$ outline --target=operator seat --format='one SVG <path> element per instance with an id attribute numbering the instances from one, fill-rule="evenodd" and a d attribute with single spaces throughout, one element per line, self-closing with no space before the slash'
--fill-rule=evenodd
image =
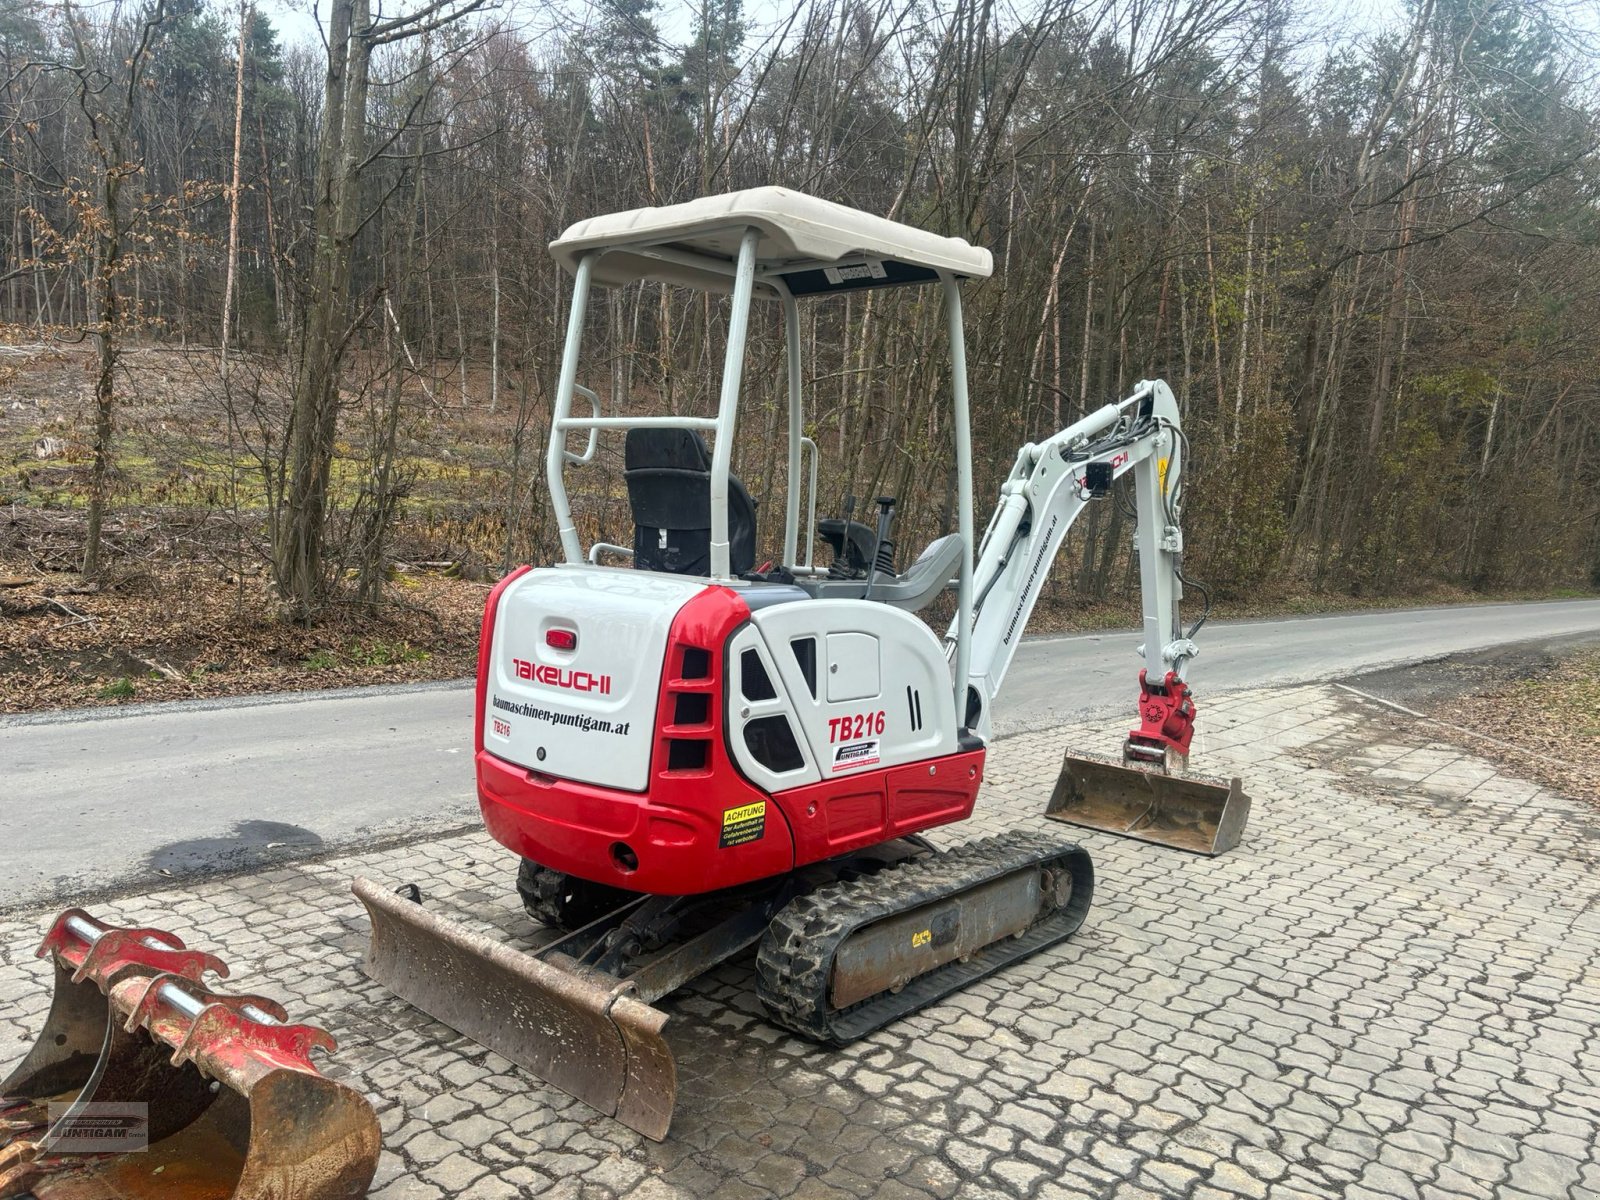
<path id="1" fill-rule="evenodd" d="M 697 430 L 670 428 L 631 428 L 626 435 L 624 473 L 635 527 L 633 566 L 639 569 L 702 576 L 710 574 L 710 452 Z M 729 473 L 728 522 L 731 573 L 736 576 L 754 569 L 755 562 L 756 505 L 740 480 Z"/>

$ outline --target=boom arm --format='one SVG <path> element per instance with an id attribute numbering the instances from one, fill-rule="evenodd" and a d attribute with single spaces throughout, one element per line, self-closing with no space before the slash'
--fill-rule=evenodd
<path id="1" fill-rule="evenodd" d="M 1133 471 L 1145 641 L 1140 649 L 1146 692 L 1175 693 L 1186 704 L 1185 669 L 1198 649 L 1179 626 L 1183 537 L 1180 527 L 1184 438 L 1174 397 L 1164 381 L 1142 381 L 1129 398 L 1096 411 L 1041 443 L 1023 446 L 1001 491 L 1001 498 L 982 541 L 976 570 L 967 709 L 963 723 L 986 739 L 991 732 L 990 711 L 1055 556 L 1073 522 L 1113 479 Z M 948 640 L 953 644 L 959 628 L 953 622 Z"/>

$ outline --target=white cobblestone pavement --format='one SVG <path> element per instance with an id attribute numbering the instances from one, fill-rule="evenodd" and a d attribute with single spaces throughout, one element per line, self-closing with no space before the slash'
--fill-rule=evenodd
<path id="1" fill-rule="evenodd" d="M 280 996 L 295 1018 L 325 1024 L 342 1043 L 325 1070 L 365 1090 L 380 1112 L 387 1145 L 373 1194 L 387 1200 L 545 1196 L 608 1198 L 1040 1197 L 1600 1198 L 1600 812 L 1507 775 L 1411 722 L 1322 687 L 1231 695 L 1203 708 L 1195 766 L 1243 775 L 1256 803 L 1243 845 L 1216 861 L 1086 832 L 1099 877 L 1096 904 L 1079 936 L 841 1052 L 810 1047 L 761 1021 L 748 962 L 728 965 L 664 1002 L 680 1074 L 680 1100 L 669 1140 L 651 1144 L 400 1003 L 359 973 L 367 922 L 346 887 L 352 874 L 420 884 L 436 909 L 531 945 L 506 854 L 481 833 L 298 865 L 93 906 L 106 919 L 155 923 L 224 955 L 237 988 Z M 977 816 L 938 839 L 950 841 L 1037 824 L 1065 746 L 1102 749 L 1116 731 L 1078 726 L 1008 739 L 995 746 Z M 0 915 L 0 1062 L 17 1058 L 48 1006 L 47 966 L 31 957 L 46 914 Z"/>

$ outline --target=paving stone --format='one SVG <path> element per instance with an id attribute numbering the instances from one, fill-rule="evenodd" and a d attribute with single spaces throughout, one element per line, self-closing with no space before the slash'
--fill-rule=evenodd
<path id="1" fill-rule="evenodd" d="M 456 1152 L 423 1172 L 423 1177 L 451 1194 L 457 1194 L 486 1173 L 487 1168 L 463 1154 Z"/>
<path id="2" fill-rule="evenodd" d="M 1524 1150 L 1522 1158 L 1511 1166 L 1508 1181 L 1509 1187 L 1540 1196 L 1562 1196 L 1578 1181 L 1581 1161 L 1530 1148 Z"/>
<path id="3" fill-rule="evenodd" d="M 366 918 L 346 889 L 351 874 L 418 881 L 437 910 L 523 949 L 535 938 L 511 886 L 514 863 L 480 831 L 95 903 L 105 919 L 159 925 L 223 952 L 235 986 L 282 997 L 294 1018 L 325 1025 L 341 1042 L 326 1070 L 373 1097 L 386 1140 L 373 1195 L 385 1200 L 541 1198 L 664 1200 L 880 1197 L 884 1200 L 1178 1196 L 1193 1200 L 1436 1196 L 1443 1200 L 1600 1197 L 1600 1006 L 1592 997 L 1600 962 L 1600 860 L 1595 813 L 1327 687 L 1218 695 L 1202 711 L 1194 762 L 1213 774 L 1240 772 L 1256 804 L 1242 845 L 1205 862 L 1085 830 L 1101 889 L 1080 935 L 840 1052 L 817 1049 L 764 1023 L 746 955 L 662 1001 L 681 1079 L 678 1111 L 667 1143 L 650 1143 L 393 999 L 359 972 Z M 1102 721 L 1016 735 L 993 745 L 974 819 L 931 835 L 941 845 L 1016 828 L 1061 830 L 1041 818 L 1065 746 L 1103 746 L 1116 736 Z M 14 1060 L 31 1041 L 49 1005 L 48 967 L 30 956 L 49 913 L 0 912 L 0 1063 Z"/>
<path id="4" fill-rule="evenodd" d="M 1268 1190 L 1266 1182 L 1260 1180 L 1238 1165 L 1230 1162 L 1221 1162 L 1216 1165 L 1209 1179 L 1210 1184 L 1232 1196 L 1242 1196 L 1258 1198 L 1265 1198 Z"/>
<path id="5" fill-rule="evenodd" d="M 626 1200 L 695 1200 L 697 1193 L 671 1184 L 658 1176 L 643 1181 L 626 1194 Z"/>

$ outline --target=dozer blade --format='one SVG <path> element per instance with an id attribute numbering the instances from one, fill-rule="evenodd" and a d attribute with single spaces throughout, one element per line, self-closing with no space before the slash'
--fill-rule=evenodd
<path id="1" fill-rule="evenodd" d="M 1105 759 L 1068 753 L 1044 815 L 1071 824 L 1215 857 L 1236 846 L 1241 837 L 1252 805 L 1237 776 L 1227 783 L 1184 774 L 1169 774 L 1156 767 L 1133 766 Z"/>
<path id="2" fill-rule="evenodd" d="M 159 930 L 116 930 L 75 909 L 58 919 L 39 951 L 55 960 L 57 993 L 41 1040 L 4 1084 L 11 1111 L 33 1115 L 34 1126 L 0 1150 L 0 1197 L 30 1195 L 40 1200 L 347 1200 L 365 1195 L 376 1168 L 381 1136 L 373 1109 L 356 1091 L 319 1075 L 309 1056 L 314 1048 L 332 1049 L 334 1040 L 319 1028 L 285 1023 L 284 1009 L 265 997 L 216 993 L 198 982 L 205 972 L 227 973 L 214 957 L 183 949 L 178 939 Z M 104 1143 L 109 1113 L 124 1119 L 143 1113 L 142 1146 L 130 1138 L 126 1152 L 107 1152 Z M 101 1040 L 91 1059 L 84 1052 L 97 1026 Z"/>
<path id="3" fill-rule="evenodd" d="M 631 986 L 601 973 L 568 968 L 535 958 L 444 918 L 368 879 L 356 878 L 351 889 L 367 908 L 373 926 L 365 972 L 409 1003 L 594 1108 L 655 1141 L 665 1138 L 676 1097 L 675 1061 L 661 1033 L 667 1015 L 623 993 Z"/>

